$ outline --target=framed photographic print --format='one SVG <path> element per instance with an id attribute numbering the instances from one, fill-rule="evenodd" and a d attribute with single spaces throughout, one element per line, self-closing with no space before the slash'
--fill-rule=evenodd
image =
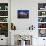
<path id="1" fill-rule="evenodd" d="M 17 15 L 17 18 L 29 18 L 29 10 L 18 10 L 17 13 L 18 17 Z"/>

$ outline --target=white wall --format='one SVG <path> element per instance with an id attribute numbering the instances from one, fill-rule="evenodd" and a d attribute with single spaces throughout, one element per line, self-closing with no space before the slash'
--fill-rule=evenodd
<path id="1" fill-rule="evenodd" d="M 37 10 L 37 2 L 35 1 L 30 0 L 32 1 L 29 0 L 25 1 L 26 0 L 18 1 L 20 0 L 12 0 L 11 3 L 11 12 L 12 18 L 11 16 L 12 23 L 13 21 L 16 26 L 16 29 L 19 30 L 28 30 L 29 26 L 33 25 L 32 24 L 36 26 L 37 20 L 37 12 L 36 14 Z M 29 19 L 18 19 L 17 16 L 17 10 L 24 10 L 25 9 L 29 10 Z M 25 2 L 26 2 L 26 3 L 25 4 Z"/>
<path id="2" fill-rule="evenodd" d="M 11 22 L 15 24 L 16 25 L 16 29 L 19 30 L 28 30 L 29 28 L 29 26 L 34 25 L 36 30 L 38 26 L 37 22 L 38 24 L 38 17 L 37 19 L 38 11 L 38 3 L 41 3 L 39 2 L 44 3 L 46 2 L 46 0 L 26 0 L 28 1 L 24 0 L 19 1 L 21 0 L 11 0 Z M 29 10 L 29 19 L 18 19 L 17 16 L 17 10 L 24 10 L 25 9 Z"/>
<path id="3" fill-rule="evenodd" d="M 16 28 L 17 30 L 15 30 L 19 32 L 19 30 L 24 30 L 25 31 L 25 30 L 28 30 L 29 31 L 28 28 L 30 26 L 33 24 L 35 26 L 35 32 L 36 32 L 36 34 L 33 33 L 34 35 L 33 36 L 38 36 L 38 30 L 37 30 L 37 27 L 38 27 L 38 18 L 37 17 L 38 17 L 38 3 L 46 3 L 46 0 L 22 0 L 20 1 L 20 0 L 11 0 L 11 22 L 14 23 L 16 25 Z M 19 19 L 17 18 L 17 10 L 21 10 L 21 9 L 23 10 L 23 9 L 26 9 L 29 10 L 29 19 Z M 39 37 L 33 38 L 33 46 L 41 46 L 40 44 L 42 43 L 43 44 L 43 40 L 40 40 L 44 38 L 38 38 Z M 36 39 L 37 39 L 37 40 Z M 39 43 L 39 44 L 38 44 Z M 43 46 L 43 45 L 42 46 Z"/>

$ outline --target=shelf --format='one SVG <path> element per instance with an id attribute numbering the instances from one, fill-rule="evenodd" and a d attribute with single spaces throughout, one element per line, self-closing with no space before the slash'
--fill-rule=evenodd
<path id="1" fill-rule="evenodd" d="M 1 23 L 9 23 L 7 22 L 0 22 Z"/>
<path id="2" fill-rule="evenodd" d="M 46 37 L 46 3 L 38 3 L 38 36 L 41 37 Z"/>
<path id="3" fill-rule="evenodd" d="M 46 11 L 46 10 L 37 10 L 40 11 Z"/>
<path id="4" fill-rule="evenodd" d="M 9 24 L 8 19 L 8 3 L 0 3 L 0 28 L 1 32 L 0 30 L 0 35 L 5 35 L 5 37 L 8 37 L 8 22 Z"/>
<path id="5" fill-rule="evenodd" d="M 1 17 L 9 17 L 7 16 L 0 16 Z"/>
<path id="6" fill-rule="evenodd" d="M 9 11 L 7 10 L 0 10 L 1 11 Z"/>
<path id="7" fill-rule="evenodd" d="M 46 17 L 46 15 L 42 16 L 37 16 L 40 17 Z"/>
<path id="8" fill-rule="evenodd" d="M 46 28 L 37 28 L 40 29 L 46 29 Z"/>
<path id="9" fill-rule="evenodd" d="M 46 22 L 37 22 L 40 23 L 46 23 Z"/>

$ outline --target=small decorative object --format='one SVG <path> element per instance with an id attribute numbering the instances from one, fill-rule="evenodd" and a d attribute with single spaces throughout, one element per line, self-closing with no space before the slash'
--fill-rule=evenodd
<path id="1" fill-rule="evenodd" d="M 0 16 L 8 16 L 8 11 L 0 11 Z"/>
<path id="2" fill-rule="evenodd" d="M 0 5 L 0 9 L 1 11 L 1 7 Z"/>
<path id="3" fill-rule="evenodd" d="M 6 22 L 7 22 L 8 17 L 7 20 L 5 17 L 3 21 Z"/>
<path id="4" fill-rule="evenodd" d="M 39 29 L 39 36 L 42 37 L 46 37 L 46 29 Z"/>
<path id="5" fill-rule="evenodd" d="M 45 40 L 44 38 L 43 40 Z"/>
<path id="6" fill-rule="evenodd" d="M 0 22 L 7 22 L 7 19 L 9 18 L 5 17 L 0 17 Z"/>
<path id="7" fill-rule="evenodd" d="M 42 12 L 42 15 L 45 15 L 45 12 Z"/>
<path id="8" fill-rule="evenodd" d="M 13 23 L 11 23 L 11 30 L 16 30 L 16 25 L 15 27 Z"/>
<path id="9" fill-rule="evenodd" d="M 38 10 L 45 10 L 46 6 L 46 3 L 38 3 Z"/>
<path id="10" fill-rule="evenodd" d="M 40 8 L 40 10 L 44 10 L 44 8 Z"/>
<path id="11" fill-rule="evenodd" d="M 42 18 L 39 17 L 38 20 L 40 22 L 42 22 Z"/>
<path id="12" fill-rule="evenodd" d="M 38 17 L 38 21 L 41 22 L 46 22 L 46 17 Z"/>
<path id="13" fill-rule="evenodd" d="M 45 8 L 46 10 L 46 5 Z"/>
<path id="14" fill-rule="evenodd" d="M 5 6 L 5 10 L 8 10 L 8 6 Z"/>
<path id="15" fill-rule="evenodd" d="M 45 23 L 43 24 L 38 24 L 38 28 L 46 28 L 46 24 Z"/>
<path id="16" fill-rule="evenodd" d="M 40 32 L 42 34 L 44 34 L 45 33 L 45 29 L 41 29 Z"/>
<path id="17" fill-rule="evenodd" d="M 19 15 L 16 17 L 21 18 L 29 18 L 29 10 L 18 10 L 17 14 Z"/>
<path id="18" fill-rule="evenodd" d="M 34 30 L 35 27 L 33 25 L 29 27 L 29 30 Z"/>
<path id="19" fill-rule="evenodd" d="M 0 23 L 0 29 L 3 30 L 8 30 L 8 24 L 6 23 Z"/>

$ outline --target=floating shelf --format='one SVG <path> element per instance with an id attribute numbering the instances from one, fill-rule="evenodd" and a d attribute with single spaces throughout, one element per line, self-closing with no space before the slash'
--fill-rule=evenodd
<path id="1" fill-rule="evenodd" d="M 7 22 L 0 22 L 1 23 L 9 23 Z"/>
<path id="2" fill-rule="evenodd" d="M 42 16 L 37 16 L 40 17 L 46 17 L 46 15 Z"/>
<path id="3" fill-rule="evenodd" d="M 38 3 L 38 36 L 41 37 L 46 37 L 46 3 Z M 41 31 L 41 32 L 40 33 L 40 31 Z M 45 34 L 44 35 L 44 33 L 45 33 Z"/>
<path id="4" fill-rule="evenodd" d="M 46 28 L 37 28 L 40 29 L 46 29 Z"/>
<path id="5" fill-rule="evenodd" d="M 8 22 L 9 24 L 8 19 L 8 3 L 0 3 L 0 28 L 1 32 L 0 30 L 0 35 L 5 35 L 5 37 L 8 37 Z"/>
<path id="6" fill-rule="evenodd" d="M 40 11 L 46 11 L 46 10 L 37 10 Z"/>
<path id="7" fill-rule="evenodd" d="M 9 11 L 7 10 L 0 10 L 1 11 Z"/>
<path id="8" fill-rule="evenodd" d="M 40 23 L 46 23 L 46 22 L 37 22 Z"/>
<path id="9" fill-rule="evenodd" d="M 1 17 L 9 17 L 7 16 L 0 16 Z"/>

